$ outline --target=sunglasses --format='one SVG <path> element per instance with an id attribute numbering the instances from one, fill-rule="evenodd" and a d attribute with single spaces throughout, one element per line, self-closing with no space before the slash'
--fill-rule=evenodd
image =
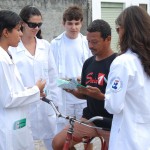
<path id="1" fill-rule="evenodd" d="M 28 27 L 32 28 L 36 28 L 36 27 L 40 28 L 42 26 L 42 22 L 40 23 L 36 23 L 24 21 L 28 26 Z"/>
<path id="2" fill-rule="evenodd" d="M 116 27 L 116 31 L 119 35 L 120 26 L 118 26 Z"/>

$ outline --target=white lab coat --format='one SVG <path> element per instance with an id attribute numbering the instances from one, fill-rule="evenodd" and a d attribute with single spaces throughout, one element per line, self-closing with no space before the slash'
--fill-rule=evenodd
<path id="1" fill-rule="evenodd" d="M 64 32 L 57 37 L 51 41 L 50 45 L 50 49 L 52 50 L 55 60 L 57 68 L 59 78 L 66 78 L 66 76 L 68 73 L 66 71 L 66 65 L 67 60 L 65 56 L 66 55 L 65 52 L 65 32 Z M 65 105 L 66 107 L 66 102 L 73 105 L 76 104 L 86 103 L 87 102 L 82 100 L 82 101 L 70 94 L 65 92 L 66 91 L 62 90 L 62 94 L 63 108 L 60 108 L 60 111 L 65 114 L 66 114 L 66 110 Z M 88 43 L 85 35 L 84 37 L 80 32 L 79 35 L 80 36 L 82 41 L 81 40 L 82 46 L 81 44 L 83 52 L 82 57 L 82 64 L 79 64 L 75 66 L 70 66 L 73 67 L 80 67 L 81 71 L 82 70 L 82 66 L 86 59 L 92 56 L 90 49 L 89 51 Z M 76 75 L 72 76 L 73 77 L 77 77 L 81 75 L 81 72 L 79 73 L 76 72 Z M 69 61 L 68 64 L 69 68 L 70 67 L 69 65 Z M 73 102 L 72 100 L 73 98 Z"/>
<path id="2" fill-rule="evenodd" d="M 54 56 L 58 72 L 58 74 L 60 78 L 65 78 L 66 76 L 65 61 L 66 61 L 68 60 L 65 60 L 64 49 L 65 49 L 64 40 L 65 32 L 63 32 L 63 33 L 59 35 L 59 36 L 52 40 L 50 44 L 51 48 L 52 51 Z M 79 35 L 81 36 L 82 42 L 83 56 L 83 60 L 82 60 L 84 64 L 84 61 L 88 58 L 92 56 L 90 49 L 89 51 L 88 43 L 86 37 L 87 36 L 83 36 L 80 32 Z"/>
<path id="3" fill-rule="evenodd" d="M 110 68 L 110 72 L 108 78 L 108 82 L 106 90 L 105 99 L 105 107 L 109 113 L 114 114 L 113 119 L 111 133 L 110 137 L 109 150 L 150 150 L 150 93 L 150 77 L 148 77 L 144 71 L 140 61 L 137 55 L 130 50 L 127 51 L 127 52 L 117 57 L 113 62 Z"/>
<path id="4" fill-rule="evenodd" d="M 10 47 L 9 50 L 12 54 L 13 59 L 16 64 L 21 75 L 23 81 L 26 86 L 33 86 L 36 82 L 39 78 L 46 79 L 46 86 L 45 90 L 47 95 L 47 98 L 52 99 L 57 106 L 61 105 L 61 101 L 59 97 L 59 89 L 56 84 L 57 77 L 57 73 L 55 64 L 53 56 L 49 48 L 50 48 L 49 42 L 43 39 L 37 39 L 36 37 L 36 47 L 35 56 L 32 56 L 24 46 L 22 42 L 20 42 L 17 48 L 14 48 Z M 37 140 L 48 139 L 53 137 L 55 133 L 56 127 L 56 116 L 54 111 L 50 105 L 42 101 L 39 101 L 39 102 L 33 105 L 31 105 L 30 114 L 29 113 L 31 123 L 31 127 L 33 134 L 34 139 Z"/>
<path id="5" fill-rule="evenodd" d="M 73 62 L 77 65 L 73 66 L 70 66 L 70 63 L 66 57 L 66 53 L 65 52 L 66 48 L 65 37 L 66 36 L 65 33 L 67 32 L 64 32 L 50 42 L 50 49 L 52 50 L 55 60 L 57 68 L 59 78 L 64 78 L 68 77 L 68 73 L 69 73 L 71 77 L 75 78 L 81 75 L 81 71 L 80 73 L 76 71 L 78 70 L 82 70 L 82 66 L 85 60 L 91 56 L 92 55 L 90 49 L 89 51 L 88 43 L 85 35 L 84 37 L 80 32 L 79 35 L 81 38 L 82 54 L 80 62 Z M 59 108 L 59 111 L 63 113 L 64 114 L 68 115 L 70 113 L 66 107 L 66 104 L 67 102 L 69 106 L 70 104 L 75 106 L 76 104 L 81 106 L 81 103 L 86 105 L 86 101 L 85 100 L 81 100 L 77 98 L 63 90 L 61 90 L 62 99 L 63 103 L 63 106 Z M 78 68 L 74 73 L 70 71 L 71 72 L 67 72 L 66 65 L 67 63 L 68 65 L 68 67 L 74 67 Z M 58 124 L 61 123 L 62 123 L 61 128 L 63 128 L 63 125 L 66 121 L 64 119 L 60 118 L 58 120 Z M 78 116 L 79 114 L 82 115 L 79 111 Z M 60 130 L 60 127 L 58 127 L 58 130 Z M 72 50 L 72 47 L 69 48 Z M 73 57 L 78 57 L 76 56 L 75 56 Z M 75 114 L 73 115 L 78 115 L 76 114 Z M 72 73 L 72 77 L 71 75 Z"/>
<path id="6" fill-rule="evenodd" d="M 38 100 L 40 96 L 40 94 L 39 90 L 37 86 L 35 86 L 29 89 L 25 88 L 23 84 L 19 73 L 14 64 L 5 50 L 3 50 L 0 46 L 0 150 L 34 150 L 33 145 L 33 141 L 29 123 L 27 118 L 27 121 L 27 122 L 25 127 L 19 129 L 13 130 L 14 122 L 16 121 L 27 117 L 27 109 L 30 105 L 26 105 Z"/>

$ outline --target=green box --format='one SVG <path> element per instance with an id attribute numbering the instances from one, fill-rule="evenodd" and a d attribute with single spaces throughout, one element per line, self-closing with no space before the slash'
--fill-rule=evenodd
<path id="1" fill-rule="evenodd" d="M 14 127 L 13 128 L 14 130 L 22 128 L 25 126 L 26 126 L 26 118 L 23 119 L 19 120 L 18 120 L 14 122 Z"/>

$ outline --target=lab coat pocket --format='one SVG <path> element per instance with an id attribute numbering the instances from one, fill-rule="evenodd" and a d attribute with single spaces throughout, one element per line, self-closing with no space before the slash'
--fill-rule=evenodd
<path id="1" fill-rule="evenodd" d="M 135 117 L 135 124 L 136 136 L 138 139 L 147 139 L 148 138 L 149 140 L 150 136 L 149 132 L 150 130 L 150 114 L 137 114 Z M 139 141 L 143 142 L 141 140 Z M 144 140 L 143 141 L 144 143 Z"/>
<path id="2" fill-rule="evenodd" d="M 150 114 L 137 114 L 135 118 L 135 122 L 139 123 L 144 124 L 150 123 Z"/>
<path id="3" fill-rule="evenodd" d="M 14 130 L 13 129 L 12 135 L 13 149 L 16 150 L 34 150 L 33 140 L 31 131 L 30 130 L 26 125 L 25 127 Z"/>

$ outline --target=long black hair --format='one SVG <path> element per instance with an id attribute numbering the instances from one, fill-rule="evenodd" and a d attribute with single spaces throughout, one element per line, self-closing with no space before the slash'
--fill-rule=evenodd
<path id="1" fill-rule="evenodd" d="M 42 15 L 38 8 L 37 8 L 34 6 L 28 5 L 26 6 L 21 10 L 19 15 L 22 19 L 23 21 L 28 22 L 29 19 L 33 16 L 41 16 L 42 18 Z M 37 34 L 36 37 L 40 39 L 42 39 L 41 29 L 40 29 Z M 23 30 L 23 28 L 20 29 Z"/>

